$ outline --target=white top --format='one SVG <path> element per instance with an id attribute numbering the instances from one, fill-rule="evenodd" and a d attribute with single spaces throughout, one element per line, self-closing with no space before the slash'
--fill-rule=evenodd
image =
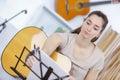
<path id="1" fill-rule="evenodd" d="M 73 55 L 72 51 L 73 53 L 73 45 L 75 41 L 75 38 L 77 34 L 65 33 L 58 33 L 62 36 L 63 40 L 62 43 L 59 48 L 58 52 L 62 53 L 63 54 L 70 58 L 70 59 L 72 63 L 72 67 L 70 73 L 70 74 L 76 78 L 78 80 L 84 80 L 84 79 L 86 75 L 89 70 L 89 69 L 93 69 L 96 70 L 101 71 L 102 67 L 103 69 L 104 63 L 104 55 L 102 51 L 96 46 L 92 54 L 86 59 L 77 61 L 72 55 Z"/>

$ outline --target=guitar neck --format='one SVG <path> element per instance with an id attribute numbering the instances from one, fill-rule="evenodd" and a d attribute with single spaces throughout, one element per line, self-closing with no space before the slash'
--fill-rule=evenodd
<path id="1" fill-rule="evenodd" d="M 86 3 L 88 2 L 84 3 L 80 3 L 80 4 L 82 7 L 83 8 L 93 6 L 101 5 L 106 4 L 110 4 L 112 2 L 110 1 L 102 1 L 100 2 L 96 2 Z"/>

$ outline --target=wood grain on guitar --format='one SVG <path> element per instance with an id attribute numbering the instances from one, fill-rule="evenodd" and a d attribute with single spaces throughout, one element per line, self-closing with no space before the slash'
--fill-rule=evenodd
<path id="1" fill-rule="evenodd" d="M 71 60 L 67 57 L 55 51 L 55 52 L 52 53 L 51 56 L 52 59 L 65 71 L 69 73 L 69 72 L 71 68 Z"/>
<path id="2" fill-rule="evenodd" d="M 89 13 L 91 5 L 92 6 L 102 5 L 105 4 L 116 3 L 120 2 L 120 0 L 115 0 L 111 1 L 113 0 L 105 1 L 91 2 L 88 1 L 90 0 L 56 0 L 56 12 L 66 20 L 70 20 L 76 16 L 79 15 L 87 15 L 85 14 Z"/>

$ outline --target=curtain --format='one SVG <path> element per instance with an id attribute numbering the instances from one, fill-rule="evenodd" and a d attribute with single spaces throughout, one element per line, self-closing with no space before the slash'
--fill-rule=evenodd
<path id="1" fill-rule="evenodd" d="M 112 56 L 107 57 L 109 58 L 109 61 L 107 61 L 103 69 L 100 73 L 97 79 L 98 80 L 119 80 L 120 78 L 120 44 L 113 52 L 111 55 Z"/>
<path id="2" fill-rule="evenodd" d="M 98 80 L 119 80 L 120 78 L 120 33 L 118 33 L 115 31 L 110 27 L 101 38 L 97 45 L 98 45 L 99 48 L 104 52 L 105 60 L 104 68 L 103 69 L 100 73 L 97 79 Z"/>

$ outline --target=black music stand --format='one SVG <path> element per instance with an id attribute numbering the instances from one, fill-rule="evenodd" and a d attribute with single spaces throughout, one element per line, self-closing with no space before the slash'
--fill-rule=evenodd
<path id="1" fill-rule="evenodd" d="M 43 59 L 41 55 L 42 55 L 40 52 L 40 50 L 34 47 L 34 52 L 32 51 L 31 53 L 30 50 L 25 47 L 24 47 L 22 51 L 20 56 L 19 57 L 15 55 L 15 56 L 18 60 L 15 66 L 16 67 L 9 67 L 23 80 L 27 80 L 25 79 L 29 80 L 25 77 L 16 69 L 20 61 L 21 62 L 33 73 L 31 74 L 34 74 L 38 79 L 39 80 L 48 80 L 51 75 L 54 75 L 55 77 L 55 78 L 51 80 L 63 80 L 68 77 L 70 76 L 68 74 L 63 76 L 58 75 L 55 71 L 54 73 L 54 68 L 51 66 L 46 65 L 42 60 Z M 39 69 L 40 71 L 39 70 L 40 74 L 39 74 L 32 69 L 28 66 L 26 64 L 21 58 L 25 50 L 27 50 L 30 54 L 34 56 L 39 63 Z M 33 54 L 37 53 L 38 53 L 38 56 L 33 55 Z M 45 73 L 44 71 L 43 73 L 43 66 L 45 70 L 46 69 Z"/>

